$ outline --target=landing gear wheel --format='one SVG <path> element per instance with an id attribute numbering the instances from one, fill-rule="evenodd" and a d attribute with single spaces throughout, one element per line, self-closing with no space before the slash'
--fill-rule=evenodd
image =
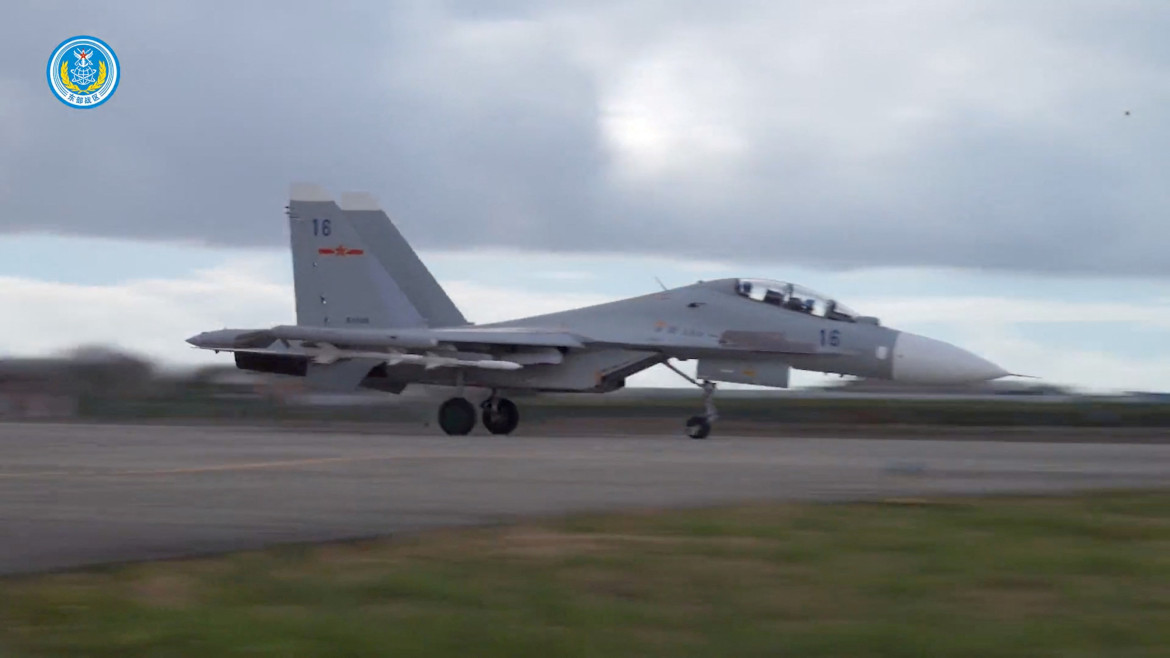
<path id="1" fill-rule="evenodd" d="M 476 414 L 473 404 L 463 397 L 456 397 L 446 400 L 440 407 L 438 413 L 438 423 L 447 435 L 468 435 L 476 423 Z"/>
<path id="2" fill-rule="evenodd" d="M 516 430 L 520 419 L 517 406 L 511 401 L 500 397 L 493 406 L 491 399 L 483 403 L 482 422 L 486 429 L 493 434 L 507 435 Z"/>
<path id="3" fill-rule="evenodd" d="M 691 416 L 686 423 L 686 433 L 689 438 L 698 440 L 705 439 L 709 436 L 711 430 L 711 426 L 707 419 L 703 416 Z"/>

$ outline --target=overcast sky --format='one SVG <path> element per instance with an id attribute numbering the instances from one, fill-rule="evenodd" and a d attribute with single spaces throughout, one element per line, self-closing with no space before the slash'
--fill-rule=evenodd
<path id="1" fill-rule="evenodd" d="M 1064 382 L 1170 387 L 1160 336 L 1167 310 L 1170 144 L 1170 14 L 1163 0 L 950 2 L 945 0 L 798 2 L 542 2 L 466 0 L 462 2 L 200 3 L 114 2 L 18 2 L 5 5 L 0 46 L 0 300 L 23 304 L 20 320 L 0 320 L 0 352 L 35 353 L 105 335 L 100 322 L 53 324 L 89 306 L 99 315 L 112 309 L 108 294 L 126 302 L 110 325 L 124 333 L 128 317 L 150 324 L 152 299 L 141 285 L 224 285 L 177 333 L 256 321 L 288 322 L 291 298 L 258 318 L 251 300 L 288 296 L 282 208 L 290 180 L 314 180 L 334 190 L 370 190 L 459 293 L 482 299 L 488 279 L 497 301 L 480 316 L 643 292 L 655 274 L 683 283 L 713 273 L 790 279 L 886 310 L 886 324 L 923 327 L 989 352 L 1011 370 L 1048 369 Z M 112 100 L 95 110 L 72 110 L 54 99 L 45 81 L 45 63 L 56 44 L 77 33 L 98 36 L 115 48 L 123 68 L 120 85 Z M 161 337 L 157 330 L 141 338 L 114 333 L 118 343 L 140 343 Z M 189 358 L 160 345 L 149 352 L 166 360 Z M 546 265 L 543 288 L 532 283 L 533 262 Z M 1154 346 L 1132 355 L 1135 330 Z M 1040 348 L 1053 351 L 1048 365 L 1034 359 Z"/>

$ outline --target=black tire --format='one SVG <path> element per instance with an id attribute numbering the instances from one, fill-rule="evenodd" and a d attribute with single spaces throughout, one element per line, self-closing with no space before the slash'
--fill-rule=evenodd
<path id="1" fill-rule="evenodd" d="M 705 417 L 701 416 L 693 416 L 686 421 L 686 433 L 688 437 L 697 440 L 706 439 L 709 435 L 712 427 Z"/>
<path id="2" fill-rule="evenodd" d="M 438 423 L 447 435 L 467 435 L 474 428 L 476 421 L 476 414 L 474 406 L 466 399 L 461 397 L 447 399 L 440 407 L 438 413 Z"/>
<path id="3" fill-rule="evenodd" d="M 518 408 L 513 402 L 507 399 L 498 399 L 495 413 L 492 412 L 490 405 L 485 406 L 482 413 L 482 422 L 486 429 L 493 434 L 507 435 L 516 430 L 520 419 Z"/>

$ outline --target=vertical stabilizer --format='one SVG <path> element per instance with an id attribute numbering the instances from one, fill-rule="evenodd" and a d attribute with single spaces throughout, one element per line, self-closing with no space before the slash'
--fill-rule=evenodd
<path id="1" fill-rule="evenodd" d="M 372 255 L 400 288 L 430 327 L 465 326 L 467 322 L 455 305 L 373 197 L 365 193 L 348 193 L 342 195 L 339 204 L 350 224 L 370 250 Z"/>
<path id="2" fill-rule="evenodd" d="M 375 252 L 376 246 L 366 242 L 362 233 L 355 229 L 349 215 L 334 202 L 323 188 L 312 184 L 299 183 L 292 185 L 288 210 L 298 325 L 360 328 L 425 327 L 428 323 L 392 274 L 385 269 Z"/>

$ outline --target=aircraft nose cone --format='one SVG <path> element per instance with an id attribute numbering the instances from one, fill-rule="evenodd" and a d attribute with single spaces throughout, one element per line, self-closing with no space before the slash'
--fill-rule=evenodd
<path id="1" fill-rule="evenodd" d="M 945 342 L 902 331 L 895 340 L 892 379 L 899 382 L 923 384 L 960 384 L 980 382 L 999 378 L 1011 374 L 995 364 L 967 351 Z"/>
<path id="2" fill-rule="evenodd" d="M 203 347 L 206 343 L 206 332 L 202 332 L 186 339 L 186 342 L 194 346 L 199 347 Z"/>

